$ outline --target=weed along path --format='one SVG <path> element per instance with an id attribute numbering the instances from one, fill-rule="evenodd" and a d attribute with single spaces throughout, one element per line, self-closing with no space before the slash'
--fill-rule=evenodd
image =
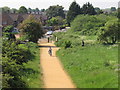
<path id="1" fill-rule="evenodd" d="M 56 56 L 56 51 L 60 48 L 54 47 L 56 46 L 52 43 L 41 43 L 40 46 L 40 55 L 41 53 L 40 57 L 41 69 L 42 67 L 43 76 L 44 88 L 75 88 L 75 86 L 72 82 L 70 78 L 64 70 L 60 62 Z M 52 46 L 53 55 L 51 56 L 49 56 L 48 51 L 49 50 L 49 46 Z"/>

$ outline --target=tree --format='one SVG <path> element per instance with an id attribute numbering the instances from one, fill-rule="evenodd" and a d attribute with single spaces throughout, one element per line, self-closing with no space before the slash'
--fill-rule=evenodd
<path id="1" fill-rule="evenodd" d="M 46 15 L 47 15 L 49 19 L 53 17 L 60 16 L 63 18 L 65 18 L 64 9 L 63 11 L 64 8 L 63 7 L 58 5 L 53 5 L 55 6 L 50 6 L 46 11 Z"/>
<path id="2" fill-rule="evenodd" d="M 42 24 L 38 21 L 32 16 L 32 15 L 27 18 L 29 19 L 27 19 L 21 23 L 18 27 L 19 28 L 21 33 L 24 35 L 26 35 L 28 40 L 29 40 L 36 43 L 37 42 L 39 38 L 41 38 L 43 33 L 42 28 Z"/>
<path id="3" fill-rule="evenodd" d="M 67 21 L 70 25 L 71 20 L 72 22 L 73 20 L 77 15 L 81 14 L 81 10 L 80 7 L 76 2 L 75 0 L 74 3 L 73 1 L 69 8 L 69 10 L 67 14 Z"/>
<path id="4" fill-rule="evenodd" d="M 45 9 L 41 9 L 41 12 L 45 12 Z"/>
<path id="5" fill-rule="evenodd" d="M 111 11 L 116 11 L 116 7 L 111 7 Z"/>
<path id="6" fill-rule="evenodd" d="M 22 6 L 20 7 L 18 12 L 24 14 L 28 13 L 27 9 L 25 8 L 27 7 Z"/>
<path id="7" fill-rule="evenodd" d="M 35 10 L 35 11 L 38 15 L 40 10 L 38 8 L 37 7 Z"/>
<path id="8" fill-rule="evenodd" d="M 2 7 L 2 12 L 6 13 L 10 13 L 10 8 L 6 6 L 4 7 Z"/>
<path id="9" fill-rule="evenodd" d="M 32 9 L 30 8 L 28 8 L 28 13 L 32 14 L 30 13 L 32 13 Z"/>
<path id="10" fill-rule="evenodd" d="M 120 8 L 118 8 L 118 14 L 117 16 L 120 20 Z"/>
<path id="11" fill-rule="evenodd" d="M 96 6 L 95 11 L 97 14 L 102 14 L 104 12 L 98 7 L 97 8 Z"/>
<path id="12" fill-rule="evenodd" d="M 96 14 L 94 7 L 92 5 L 92 3 L 91 5 L 88 1 L 88 3 L 84 4 L 82 8 L 82 10 L 83 14 L 94 15 Z"/>
<path id="13" fill-rule="evenodd" d="M 106 23 L 105 27 L 102 27 L 101 29 L 101 33 L 98 38 L 99 41 L 106 43 L 113 43 L 114 44 L 118 41 L 120 41 L 120 35 L 119 37 L 120 33 L 120 29 L 119 31 L 118 27 L 120 24 L 118 21 L 118 19 L 113 19 L 115 20 L 111 20 Z"/>
<path id="14" fill-rule="evenodd" d="M 12 13 L 17 13 L 19 11 L 17 9 L 13 8 L 11 10 Z"/>

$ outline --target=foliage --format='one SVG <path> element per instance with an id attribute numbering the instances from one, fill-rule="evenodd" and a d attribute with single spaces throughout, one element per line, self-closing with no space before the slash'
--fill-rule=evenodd
<path id="1" fill-rule="evenodd" d="M 67 22 L 69 23 L 74 20 L 74 19 L 77 15 L 81 14 L 81 10 L 79 4 L 75 3 L 77 2 L 76 1 L 72 2 L 72 3 L 69 8 L 69 10 L 67 14 Z"/>
<path id="2" fill-rule="evenodd" d="M 1 8 L 3 13 L 9 13 L 10 12 L 10 8 L 6 6 Z"/>
<path id="3" fill-rule="evenodd" d="M 71 77 L 74 83 L 76 84 L 77 88 L 117 88 L 118 86 L 118 74 L 117 70 L 118 66 L 118 46 L 116 45 L 105 46 L 103 45 L 90 45 L 92 46 L 79 47 L 64 49 L 60 49 L 57 53 L 61 61 L 62 62 L 65 69 L 69 74 Z"/>
<path id="4" fill-rule="evenodd" d="M 95 7 L 97 8 L 94 8 L 96 13 L 98 14 L 102 14 L 103 12 L 99 7 Z"/>
<path id="5" fill-rule="evenodd" d="M 16 44 L 16 42 L 10 41 L 11 40 L 7 41 L 9 40 L 3 42 L 2 50 L 3 48 L 2 61 L 2 78 L 3 76 L 2 80 L 3 88 L 29 88 L 31 84 L 32 89 L 34 87 L 35 87 L 39 88 L 41 83 L 40 82 L 39 75 L 40 77 L 40 72 L 38 67 L 39 63 L 39 50 L 37 46 L 37 44 L 30 42 L 29 42 L 25 44 Z M 27 80 L 30 79 L 31 83 Z M 35 66 L 32 65 L 35 64 Z M 33 84 L 34 82 L 34 86 Z"/>
<path id="6" fill-rule="evenodd" d="M 25 6 L 21 6 L 18 11 L 18 13 L 26 14 L 27 12 L 27 10 Z"/>
<path id="7" fill-rule="evenodd" d="M 92 3 L 91 5 L 88 1 L 88 3 L 84 4 L 82 8 L 83 13 L 82 11 L 83 14 L 94 15 L 96 14 L 94 7 L 92 5 Z"/>
<path id="8" fill-rule="evenodd" d="M 66 24 L 66 20 L 59 16 L 55 17 L 53 17 L 49 20 L 47 20 L 47 24 L 50 26 L 55 26 L 58 25 L 56 26 L 60 25 L 58 26 L 65 25 Z"/>
<path id="9" fill-rule="evenodd" d="M 71 24 L 71 30 L 68 30 L 74 33 L 77 33 L 83 35 L 97 35 L 98 31 L 99 33 L 99 28 L 104 26 L 107 21 L 111 19 L 112 19 L 116 18 L 112 16 L 100 15 L 93 15 L 95 16 L 87 15 L 78 15 Z"/>
<path id="10" fill-rule="evenodd" d="M 119 34 L 120 36 L 120 30 L 118 28 L 119 24 L 118 19 L 114 19 L 116 20 L 112 20 L 108 21 L 104 27 L 100 28 L 101 30 L 101 34 L 100 34 L 98 39 L 103 42 L 108 43 L 113 43 L 113 44 L 120 40 Z"/>
<path id="11" fill-rule="evenodd" d="M 29 16 L 28 19 L 27 19 L 20 24 L 18 28 L 19 28 L 22 33 L 23 34 L 29 37 L 26 38 L 31 41 L 36 43 L 37 42 L 39 38 L 41 38 L 43 33 L 42 28 L 42 26 L 40 22 L 36 20 L 35 19 L 33 16 Z"/>
<path id="12" fill-rule="evenodd" d="M 25 82 L 27 83 L 27 88 L 41 88 L 42 86 L 42 82 L 41 78 L 42 74 L 40 68 L 40 54 L 38 45 L 35 43 L 30 42 L 26 44 L 28 45 L 27 46 L 28 46 L 30 51 L 33 55 L 33 57 L 31 56 L 29 57 L 32 57 L 32 60 L 30 60 L 26 63 L 23 64 L 23 67 L 25 68 L 21 69 L 21 75 L 22 75 L 21 79 Z M 26 46 L 25 44 L 20 44 L 19 47 L 23 48 L 27 47 Z"/>
<path id="13" fill-rule="evenodd" d="M 7 26 L 3 28 L 3 32 L 1 33 L 3 33 L 3 37 L 6 38 L 8 38 L 8 40 L 13 39 L 15 39 L 15 37 L 12 33 L 12 32 L 14 28 L 11 24 L 10 26 Z"/>
<path id="14" fill-rule="evenodd" d="M 116 7 L 111 7 L 111 11 L 116 11 Z"/>
<path id="15" fill-rule="evenodd" d="M 3 83 L 3 88 L 6 88 L 11 87 L 9 88 L 18 87 L 26 87 L 26 85 L 24 81 L 22 79 L 21 81 L 20 69 L 22 69 L 22 64 L 28 62 L 26 61 L 30 60 L 30 56 L 31 54 L 30 52 L 25 50 L 18 47 L 15 42 L 6 40 L 4 40 L 2 48 L 2 60 L 3 58 L 2 63 L 2 71 L 3 77 L 3 81 L 2 85 Z"/>
<path id="16" fill-rule="evenodd" d="M 46 14 L 50 20 L 52 17 L 61 16 L 63 18 L 65 18 L 65 15 L 63 10 L 64 8 L 63 7 L 58 5 L 53 5 L 55 6 L 51 6 L 46 10 Z"/>

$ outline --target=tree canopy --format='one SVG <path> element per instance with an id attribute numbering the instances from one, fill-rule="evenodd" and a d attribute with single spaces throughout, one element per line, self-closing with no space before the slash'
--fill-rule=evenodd
<path id="1" fill-rule="evenodd" d="M 27 9 L 25 8 L 27 7 L 21 6 L 18 11 L 20 13 L 24 14 L 28 13 Z"/>
<path id="2" fill-rule="evenodd" d="M 69 8 L 69 10 L 67 14 L 67 21 L 70 25 L 71 20 L 72 22 L 73 20 L 77 15 L 81 14 L 81 10 L 79 4 L 75 3 L 77 2 L 76 1 L 72 2 L 72 3 Z"/>
<path id="3" fill-rule="evenodd" d="M 38 21 L 32 16 L 29 16 L 28 19 L 27 19 L 21 23 L 18 27 L 22 33 L 22 34 L 27 36 L 27 39 L 31 41 L 36 43 L 37 42 L 39 38 L 41 38 L 43 33 L 42 28 L 42 24 Z"/>
<path id="4" fill-rule="evenodd" d="M 102 42 L 107 43 L 113 43 L 113 44 L 120 40 L 120 35 L 119 37 L 120 33 L 120 29 L 119 31 L 118 27 L 120 24 L 118 21 L 118 19 L 114 19 L 109 21 L 105 24 L 105 26 L 101 28 L 100 27 L 101 33 L 102 34 L 100 34 L 98 39 Z"/>
<path id="5" fill-rule="evenodd" d="M 94 15 L 96 14 L 95 10 L 93 6 L 93 5 L 88 2 L 89 3 L 84 4 L 82 8 L 82 10 L 83 14 Z"/>
<path id="6" fill-rule="evenodd" d="M 55 6 L 50 6 L 46 11 L 46 15 L 47 15 L 49 19 L 53 17 L 60 16 L 63 18 L 65 18 L 64 9 L 63 11 L 64 8 L 63 7 L 58 5 L 53 5 Z"/>

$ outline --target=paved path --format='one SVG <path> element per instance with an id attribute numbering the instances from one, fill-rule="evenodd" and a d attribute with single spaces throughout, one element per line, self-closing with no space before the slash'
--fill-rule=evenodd
<path id="1" fill-rule="evenodd" d="M 56 52 L 59 48 L 55 47 L 56 46 L 52 43 L 44 43 L 39 45 L 41 46 L 40 50 L 40 61 L 42 69 L 43 75 L 44 88 L 75 88 L 75 86 L 72 82 L 70 78 L 64 70 L 60 62 L 56 56 L 55 54 Z M 53 46 L 52 48 L 53 52 L 53 56 L 49 56 L 48 52 L 49 46 Z"/>

